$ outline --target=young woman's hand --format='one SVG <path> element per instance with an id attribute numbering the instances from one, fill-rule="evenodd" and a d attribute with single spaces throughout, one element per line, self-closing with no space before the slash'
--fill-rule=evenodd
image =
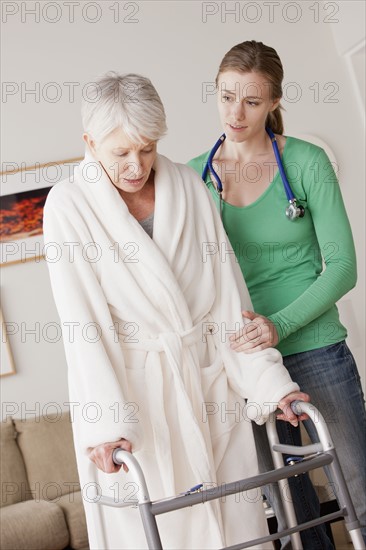
<path id="1" fill-rule="evenodd" d="M 289 421 L 294 427 L 298 426 L 298 422 L 304 420 L 308 418 L 307 414 L 296 415 L 291 408 L 291 402 L 298 400 L 308 402 L 310 401 L 310 396 L 307 394 L 300 391 L 296 392 L 293 392 L 289 394 L 282 398 L 278 405 L 279 409 L 281 409 L 283 413 L 278 414 L 276 418 L 280 420 Z"/>
<path id="2" fill-rule="evenodd" d="M 115 473 L 119 471 L 122 465 L 116 465 L 113 461 L 112 456 L 114 449 L 119 448 L 131 452 L 132 450 L 132 446 L 130 442 L 124 438 L 119 441 L 101 444 L 93 448 L 88 448 L 88 457 L 97 467 L 99 469 L 106 473 Z M 123 465 L 125 472 L 129 472 L 127 466 L 124 464 Z"/>
<path id="3" fill-rule="evenodd" d="M 243 328 L 234 335 L 230 337 L 231 344 L 231 348 L 237 352 L 254 353 L 276 345 L 279 340 L 275 326 L 268 318 L 251 311 L 242 311 L 243 318 L 244 317 L 252 322 L 246 324 Z"/>

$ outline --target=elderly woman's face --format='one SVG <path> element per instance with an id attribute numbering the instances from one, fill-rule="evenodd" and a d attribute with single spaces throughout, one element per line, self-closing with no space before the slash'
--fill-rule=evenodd
<path id="1" fill-rule="evenodd" d="M 95 158 L 101 163 L 112 181 L 119 189 L 125 192 L 133 193 L 141 190 L 147 182 L 151 174 L 152 167 L 156 158 L 156 142 L 151 142 L 144 145 L 137 145 L 131 142 L 124 132 L 119 127 L 109 134 L 101 143 L 97 145 L 92 141 L 87 141 Z"/>

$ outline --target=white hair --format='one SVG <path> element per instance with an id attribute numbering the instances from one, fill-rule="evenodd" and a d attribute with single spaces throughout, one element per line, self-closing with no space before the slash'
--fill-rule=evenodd
<path id="1" fill-rule="evenodd" d="M 111 71 L 99 77 L 92 83 L 93 93 L 88 93 L 88 97 L 83 97 L 82 108 L 82 120 L 84 131 L 90 135 L 99 144 L 109 133 L 118 128 L 122 130 L 133 143 L 140 144 L 159 140 L 167 131 L 165 111 L 159 95 L 149 79 L 137 74 L 121 74 Z"/>

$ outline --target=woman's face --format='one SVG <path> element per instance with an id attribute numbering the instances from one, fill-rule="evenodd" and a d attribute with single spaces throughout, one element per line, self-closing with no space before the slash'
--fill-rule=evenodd
<path id="1" fill-rule="evenodd" d="M 252 138 L 263 132 L 267 116 L 269 112 L 275 110 L 279 103 L 280 99 L 273 100 L 271 94 L 271 85 L 267 78 L 257 72 L 242 73 L 234 71 L 228 71 L 220 74 L 218 81 L 218 109 L 224 131 L 228 140 L 236 142 L 242 142 Z"/>
<path id="2" fill-rule="evenodd" d="M 150 142 L 143 145 L 137 145 L 130 141 L 122 129 L 118 128 L 108 134 L 101 143 L 97 144 L 85 133 L 84 139 L 88 144 L 95 159 L 101 163 L 116 187 L 125 192 L 134 193 L 141 190 L 148 180 L 156 157 L 156 150 L 157 142 Z"/>

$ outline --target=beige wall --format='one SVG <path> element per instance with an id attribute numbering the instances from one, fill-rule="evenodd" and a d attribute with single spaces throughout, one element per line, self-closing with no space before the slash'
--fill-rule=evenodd
<path id="1" fill-rule="evenodd" d="M 168 115 L 169 135 L 161 142 L 160 151 L 175 160 L 183 162 L 209 148 L 220 131 L 214 96 L 209 94 L 219 61 L 225 51 L 237 42 L 248 39 L 261 40 L 277 49 L 285 68 L 285 113 L 286 133 L 290 135 L 312 135 L 329 144 L 340 166 L 340 180 L 351 221 L 358 251 L 360 281 L 357 288 L 341 300 L 340 309 L 350 333 L 349 341 L 364 377 L 364 252 L 365 248 L 364 229 L 364 125 L 356 82 L 362 83 L 362 74 L 350 76 L 349 52 L 364 40 L 364 2 L 358 2 L 127 2 L 69 2 L 39 2 L 40 10 L 33 15 L 29 12 L 36 2 L 2 2 L 2 42 L 3 118 L 2 161 L 31 164 L 83 155 L 79 110 L 80 91 L 93 76 L 111 69 L 126 72 L 138 72 L 149 76 L 161 94 Z M 50 290 L 46 263 L 30 263 L 2 268 L 1 286 L 4 317 L 17 333 L 9 337 L 18 373 L 2 379 L 2 399 L 7 407 L 14 407 L 18 416 L 34 406 L 41 412 L 54 402 L 64 409 L 67 401 L 66 370 L 61 341 L 51 343 L 58 336 L 48 328 L 58 320 Z M 12 192 L 9 181 L 3 188 L 2 193 Z M 25 94 L 31 89 L 36 89 L 36 95 Z M 33 335 L 24 331 L 35 328 Z M 61 96 L 53 101 L 56 92 Z M 356 61 L 356 72 L 361 70 Z M 227 13 L 234 8 L 236 13 Z"/>

